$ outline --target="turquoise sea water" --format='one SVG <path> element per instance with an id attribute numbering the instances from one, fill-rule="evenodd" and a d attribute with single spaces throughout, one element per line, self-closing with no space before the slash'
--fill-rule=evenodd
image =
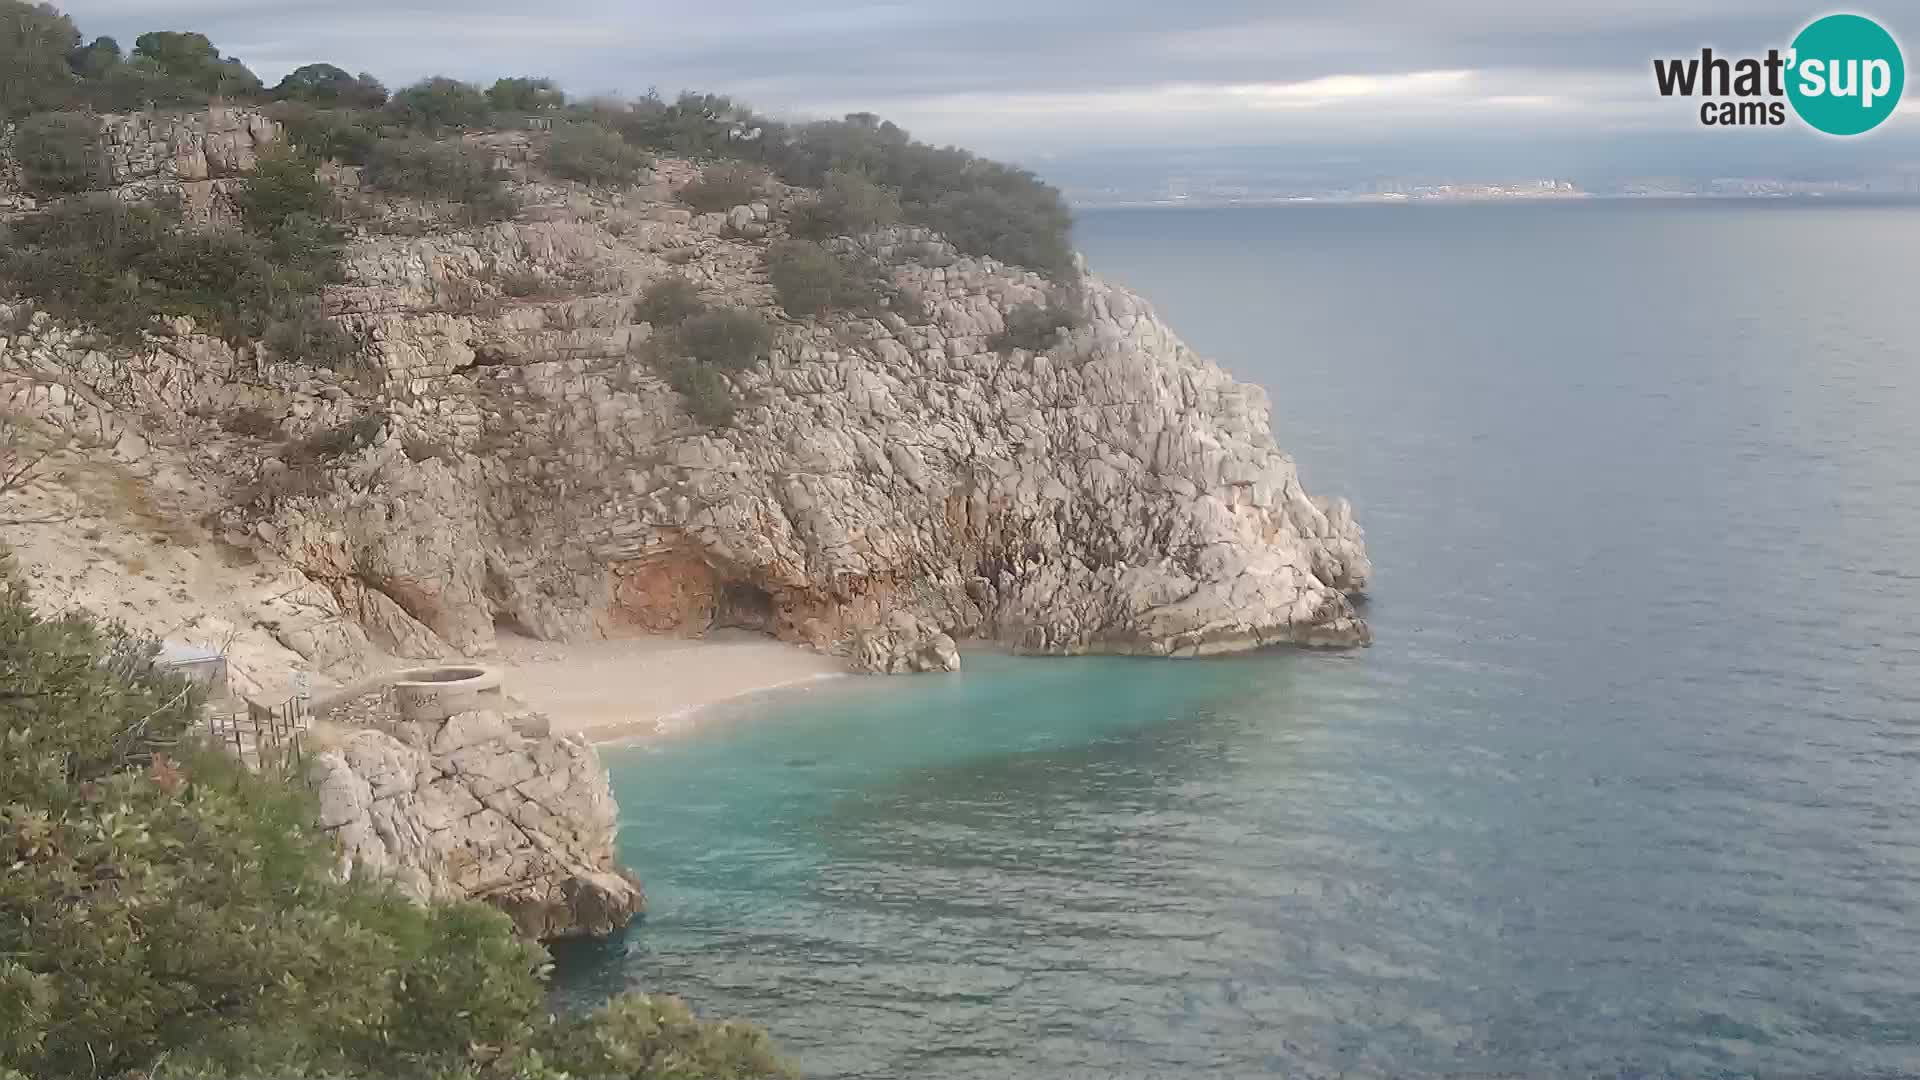
<path id="1" fill-rule="evenodd" d="M 1920 209 L 1795 204 L 1591 204 L 1105 212 L 1083 215 L 1079 241 L 1096 269 L 1143 291 L 1194 346 L 1273 392 L 1275 437 L 1299 459 L 1309 491 L 1353 497 L 1379 572 L 1367 609 L 1378 644 L 1348 653 L 1272 652 L 1195 662 L 971 656 L 959 676 L 844 680 L 732 707 L 693 734 L 608 753 L 623 811 L 622 855 L 649 883 L 652 913 L 622 940 L 564 955 L 565 995 L 580 1001 L 629 985 L 678 991 L 705 1011 L 749 1016 L 769 1026 L 811 1075 L 849 1077 L 1779 1076 L 1920 1074 L 1920 306 L 1910 300 Z"/>

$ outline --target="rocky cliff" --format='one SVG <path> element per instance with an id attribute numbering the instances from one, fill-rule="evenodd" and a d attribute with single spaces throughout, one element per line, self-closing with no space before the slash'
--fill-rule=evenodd
<path id="1" fill-rule="evenodd" d="M 644 904 L 641 888 L 612 860 L 619 813 L 598 756 L 583 740 L 525 730 L 527 718 L 477 709 L 427 723 L 395 722 L 349 727 L 323 723 L 310 734 L 311 776 L 318 798 L 321 827 L 334 835 L 340 845 L 343 877 L 367 873 L 389 878 L 417 900 L 480 899 L 507 911 L 524 935 L 538 939 L 605 935 L 625 925 Z"/>
<path id="2" fill-rule="evenodd" d="M 937 235 L 899 227 L 845 242 L 877 260 L 925 316 L 787 318 L 774 302 L 764 258 L 802 192 L 770 183 L 759 200 L 722 213 L 692 214 L 673 198 L 694 167 L 669 159 L 618 192 L 553 181 L 538 170 L 539 133 L 478 136 L 515 175 L 516 219 L 482 228 L 455 228 L 429 206 L 387 200 L 348 252 L 349 278 L 328 295 L 331 314 L 365 341 L 364 364 L 352 373 L 313 369 L 259 347 L 234 349 L 181 322 L 139 350 L 99 351 L 82 332 L 15 305 L 0 314 L 0 403 L 101 447 L 148 481 L 163 475 L 211 537 L 273 569 L 313 620 L 261 619 L 250 609 L 225 615 L 239 635 L 260 629 L 318 669 L 349 675 L 383 657 L 488 652 L 498 626 L 548 638 L 747 626 L 840 654 L 867 671 L 954 669 L 956 638 L 981 637 L 1037 653 L 1117 652 L 1185 656 L 1278 643 L 1351 646 L 1369 635 L 1350 603 L 1370 572 L 1360 533 L 1345 501 L 1310 498 L 1268 430 L 1266 396 L 1192 353 L 1141 298 L 1089 274 L 1078 285 L 1086 321 L 1045 351 L 993 348 L 1011 310 L 1050 295 L 1040 276 L 956 251 Z M 712 301 L 760 310 L 778 330 L 770 361 L 733 377 L 744 404 L 727 427 L 697 424 L 645 356 L 655 329 L 636 317 L 634 297 L 669 272 L 690 277 Z M 221 112 L 196 123 L 113 122 L 140 146 L 115 151 L 141 189 L 201 183 L 274 134 L 259 117 Z M 351 451 L 319 465 L 290 460 L 294 441 L 359 420 Z M 382 202 L 342 169 L 335 180 L 362 204 Z"/>

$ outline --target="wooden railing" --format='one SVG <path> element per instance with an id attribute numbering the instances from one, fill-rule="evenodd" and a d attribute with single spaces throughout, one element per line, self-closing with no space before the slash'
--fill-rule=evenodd
<path id="1" fill-rule="evenodd" d="M 305 735 L 310 723 L 307 698 L 294 697 L 279 705 L 268 706 L 241 699 L 231 703 L 220 703 L 209 707 L 205 714 L 208 731 L 214 743 L 228 749 L 249 766 L 265 771 L 277 771 L 297 776 L 304 772 L 306 754 Z"/>

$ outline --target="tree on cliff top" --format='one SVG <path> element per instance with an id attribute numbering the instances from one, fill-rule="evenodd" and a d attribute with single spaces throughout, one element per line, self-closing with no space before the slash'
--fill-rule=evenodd
<path id="1" fill-rule="evenodd" d="M 20 0 L 0 0 L 0 121 L 65 104 L 75 81 L 67 62 L 67 55 L 80 46 L 81 37 L 71 20 L 48 4 L 25 3 Z"/>
<path id="2" fill-rule="evenodd" d="M 332 107 L 377 109 L 386 105 L 389 96 L 385 87 L 372 75 L 365 73 L 355 76 L 332 64 L 316 63 L 297 68 L 284 77 L 271 91 L 276 100 L 301 102 Z"/>
<path id="3" fill-rule="evenodd" d="M 240 60 L 224 57 L 205 35 L 191 32 L 159 31 L 140 34 L 135 43 L 133 57 L 146 61 L 162 75 L 211 97 L 248 97 L 260 95 L 263 89 L 260 81 Z"/>
<path id="4" fill-rule="evenodd" d="M 478 904 L 416 906 L 380 884 L 336 881 L 333 846 L 315 827 L 311 797 L 302 787 L 255 773 L 190 738 L 197 708 L 186 685 L 155 671 L 152 647 L 78 617 L 42 618 L 30 609 L 24 587 L 8 575 L 0 585 L 0 858 L 9 871 L 0 878 L 0 1080 L 121 1077 L 176 1078 L 432 1076 L 452 1080 L 569 1080 L 631 1078 L 739 1080 L 786 1075 L 761 1033 L 741 1025 L 698 1022 L 676 1001 L 624 995 L 591 1014 L 554 1020 L 545 1009 L 542 950 L 514 938 L 506 916 Z"/>
<path id="5" fill-rule="evenodd" d="M 477 86 L 440 75 L 414 84 L 394 94 L 388 106 L 390 112 L 401 123 L 435 133 L 445 130 L 461 130 L 484 126 L 491 118 L 490 106 L 484 93 Z"/>
<path id="6" fill-rule="evenodd" d="M 511 77 L 498 79 L 486 92 L 487 101 L 492 108 L 503 113 L 536 114 L 555 112 L 565 105 L 565 96 L 553 79 L 545 77 Z"/>

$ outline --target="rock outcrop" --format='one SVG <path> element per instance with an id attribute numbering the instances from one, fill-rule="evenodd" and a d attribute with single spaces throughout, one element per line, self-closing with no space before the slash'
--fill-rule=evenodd
<path id="1" fill-rule="evenodd" d="M 481 899 L 507 912 L 524 935 L 540 939 L 606 935 L 626 924 L 645 904 L 639 884 L 612 861 L 618 814 L 605 771 L 592 747 L 579 738 L 518 731 L 514 717 L 484 709 L 425 723 L 396 722 L 357 728 L 320 727 L 312 735 L 309 773 L 318 795 L 321 827 L 334 835 L 340 845 L 343 875 L 372 874 L 388 878 L 416 900 Z"/>
<path id="2" fill-rule="evenodd" d="M 20 302 L 0 303 L 0 414 L 37 425 L 35 438 L 76 448 L 72 476 L 34 495 L 54 523 L 15 540 L 44 603 L 89 605 L 142 631 L 220 647 L 243 693 L 284 694 L 309 676 L 347 681 L 415 659 L 490 653 L 500 626 L 543 639 L 749 627 L 838 654 L 859 670 L 896 673 L 958 669 L 957 639 L 987 638 L 1030 652 L 1189 656 L 1273 644 L 1358 645 L 1369 637 L 1351 602 L 1371 573 L 1360 531 L 1345 501 L 1310 498 L 1269 432 L 1266 395 L 1192 353 L 1140 297 L 1087 273 L 1064 283 L 962 252 L 925 229 L 893 228 L 836 243 L 881 270 L 905 302 L 885 313 L 789 318 L 776 304 L 765 261 L 807 193 L 770 183 L 753 203 L 696 215 L 674 199 L 696 168 L 669 158 L 620 191 L 557 183 L 539 173 L 541 133 L 471 135 L 514 177 L 515 220 L 471 229 L 445 208 L 358 190 L 354 169 L 328 168 L 362 222 L 325 306 L 365 347 L 351 374 L 211 337 L 185 318 L 156 329 L 139 348 L 113 348 Z M 340 839 L 344 872 L 389 875 L 416 898 L 483 897 L 536 937 L 607 933 L 640 909 L 640 888 L 613 865 L 614 801 L 591 747 L 482 708 L 437 721 L 329 729 L 312 762 L 324 826 Z M 212 228 L 232 213 L 230 191 L 280 131 L 260 113 L 218 108 L 181 116 L 104 117 L 101 132 L 118 198 L 173 194 Z M 656 328 L 637 318 L 635 298 L 670 273 L 691 279 L 707 303 L 753 310 L 775 329 L 769 358 L 726 379 L 742 405 L 724 427 L 697 423 L 655 363 Z M 1076 308 L 1080 324 L 1030 349 L 1009 344 L 1009 314 L 1043 303 Z M 0 167 L 0 215 L 33 205 Z"/>
<path id="3" fill-rule="evenodd" d="M 257 108 L 218 105 L 199 110 L 102 115 L 99 119 L 104 178 L 119 198 L 142 201 L 165 195 L 177 198 L 188 218 L 206 224 L 221 217 L 222 197 L 253 170 L 260 151 L 281 139 L 281 127 Z M 10 167 L 10 132 L 0 130 L 0 209 L 33 205 Z"/>
<path id="4" fill-rule="evenodd" d="M 760 200 L 723 213 L 693 214 L 672 197 L 693 167 L 666 159 L 643 184 L 612 192 L 550 182 L 537 171 L 538 133 L 478 136 L 516 176 L 517 220 L 484 227 L 362 233 L 349 250 L 347 282 L 330 292 L 330 310 L 368 344 L 364 370 L 353 380 L 254 348 L 232 349 L 182 322 L 134 355 L 101 354 L 79 334 L 11 308 L 0 344 L 0 405 L 46 418 L 81 437 L 170 444 L 225 505 L 212 515 L 226 540 L 318 587 L 365 647 L 401 657 L 488 653 L 498 625 L 550 640 L 638 631 L 698 634 L 721 624 L 754 628 L 840 654 L 861 669 L 894 672 L 953 669 L 956 639 L 987 638 L 1033 653 L 1118 652 L 1181 657 L 1271 644 L 1358 645 L 1369 638 L 1350 601 L 1370 574 L 1361 533 L 1345 501 L 1312 499 L 1268 430 L 1266 395 L 1192 353 L 1140 297 L 1089 274 L 1065 284 L 957 250 L 929 231 L 899 227 L 840 243 L 877 262 L 923 314 L 788 319 L 775 304 L 764 261 L 801 192 L 770 184 Z M 668 273 L 691 278 L 709 302 L 756 309 L 777 327 L 771 360 L 731 378 L 743 405 L 725 428 L 696 424 L 647 356 L 654 328 L 636 318 L 634 297 Z M 113 132 L 160 132 L 115 152 L 132 184 L 159 167 L 171 183 L 237 166 L 273 131 L 255 118 L 207 115 L 204 132 L 117 119 Z M 1039 350 L 1000 346 L 1009 311 L 1070 295 L 1085 321 Z M 292 462 L 259 417 L 289 440 L 359 419 L 366 436 L 329 463 Z M 430 207 L 395 204 L 391 211 L 435 221 Z"/>

